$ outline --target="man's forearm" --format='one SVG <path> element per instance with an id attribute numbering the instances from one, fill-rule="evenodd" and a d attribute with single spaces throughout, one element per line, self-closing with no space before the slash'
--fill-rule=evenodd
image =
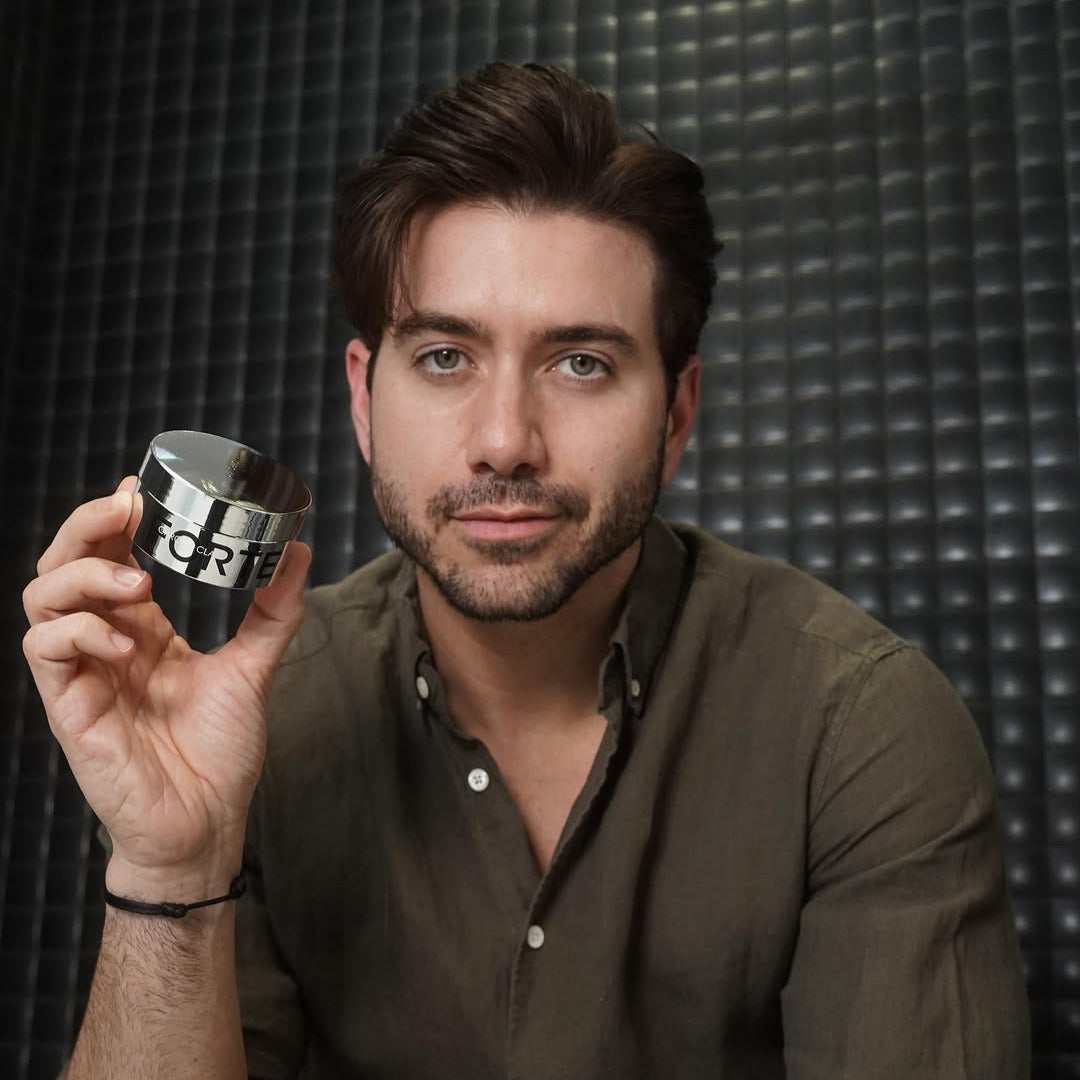
<path id="1" fill-rule="evenodd" d="M 131 914 L 107 907 L 102 945 L 84 1019 L 65 1080 L 241 1080 L 246 1074 L 237 995 L 234 951 L 235 905 L 227 904 L 192 912 L 180 920 Z"/>

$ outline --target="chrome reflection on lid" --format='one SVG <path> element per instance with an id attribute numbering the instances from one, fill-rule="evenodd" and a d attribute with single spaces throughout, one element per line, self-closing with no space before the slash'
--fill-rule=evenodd
<path id="1" fill-rule="evenodd" d="M 192 431 L 169 431 L 154 437 L 142 464 L 136 490 L 143 495 L 143 516 L 133 544 L 156 561 L 195 579 L 226 588 L 253 588 L 268 584 L 286 543 L 298 535 L 312 499 L 308 487 L 280 462 L 245 445 L 216 435 Z"/>

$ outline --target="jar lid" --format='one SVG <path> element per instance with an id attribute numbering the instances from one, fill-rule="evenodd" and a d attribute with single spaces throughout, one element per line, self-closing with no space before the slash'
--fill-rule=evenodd
<path id="1" fill-rule="evenodd" d="M 266 543 L 284 543 L 297 537 L 312 500 L 309 488 L 282 463 L 245 445 L 220 436 L 197 431 L 177 430 L 161 433 L 152 440 L 140 470 L 138 485 L 168 510 L 202 527 L 219 534 Z"/>

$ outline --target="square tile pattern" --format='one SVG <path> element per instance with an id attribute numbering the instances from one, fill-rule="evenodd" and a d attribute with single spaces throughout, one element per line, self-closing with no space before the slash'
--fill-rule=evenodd
<path id="1" fill-rule="evenodd" d="M 644 124 L 703 164 L 724 252 L 713 316 L 705 334 L 705 400 L 690 450 L 661 507 L 740 546 L 800 565 L 838 588 L 931 654 L 966 698 L 990 750 L 999 782 L 1006 860 L 1032 995 L 1036 1078 L 1080 1077 L 1080 494 L 1077 337 L 1080 326 L 1080 5 L 1064 0 L 721 0 L 709 3 L 543 0 L 383 2 L 372 0 L 73 0 L 56 6 L 17 0 L 5 6 L 0 105 L 0 211 L 4 238 L 0 322 L 5 547 L 0 752 L 0 1076 L 44 1080 L 62 1064 L 82 1012 L 100 932 L 102 863 L 89 814 L 52 740 L 19 652 L 18 592 L 68 510 L 136 469 L 153 434 L 180 426 L 220 431 L 283 457 L 312 484 L 316 509 L 305 534 L 315 549 L 314 583 L 332 580 L 385 547 L 350 430 L 340 356 L 348 333 L 326 286 L 336 175 L 375 146 L 403 107 L 493 57 L 563 63 L 614 96 L 625 122 Z M 197 646 L 212 645 L 237 625 L 238 605 L 161 577 L 157 591 L 181 631 Z"/>

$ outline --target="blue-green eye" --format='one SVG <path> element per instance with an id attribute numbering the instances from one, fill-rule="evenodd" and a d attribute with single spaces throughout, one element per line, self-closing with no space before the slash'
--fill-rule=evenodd
<path id="1" fill-rule="evenodd" d="M 432 350 L 420 356 L 420 362 L 426 369 L 442 372 L 452 372 L 458 369 L 464 357 L 461 351 L 454 348 L 445 347 Z"/>
<path id="2" fill-rule="evenodd" d="M 559 361 L 559 366 L 568 374 L 578 379 L 592 381 L 611 373 L 610 366 L 594 355 L 581 353 L 568 356 Z"/>

